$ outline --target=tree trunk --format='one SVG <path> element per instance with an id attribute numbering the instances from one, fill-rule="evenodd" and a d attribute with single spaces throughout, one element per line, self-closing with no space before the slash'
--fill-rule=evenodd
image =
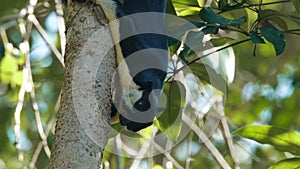
<path id="1" fill-rule="evenodd" d="M 106 144 L 109 131 L 110 130 L 111 86 L 112 73 L 115 69 L 115 57 L 112 39 L 108 26 L 103 26 L 99 24 L 98 19 L 105 20 L 105 15 L 95 17 L 92 5 L 85 3 L 69 3 L 67 10 L 67 28 L 66 35 L 67 39 L 65 59 L 65 69 L 64 84 L 62 90 L 61 105 L 55 131 L 55 136 L 52 148 L 52 153 L 50 161 L 50 168 L 61 169 L 69 168 L 86 169 L 100 168 L 104 148 Z"/>

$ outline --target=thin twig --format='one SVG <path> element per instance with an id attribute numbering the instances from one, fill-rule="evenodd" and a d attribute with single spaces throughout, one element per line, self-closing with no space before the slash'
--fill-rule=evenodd
<path id="1" fill-rule="evenodd" d="M 36 100 L 34 88 L 33 86 L 31 93 L 30 91 L 30 95 L 32 100 L 32 108 L 33 106 L 36 122 L 37 128 L 44 147 L 44 150 L 48 158 L 50 158 L 50 156 L 51 152 L 47 142 L 47 137 L 44 131 L 42 121 L 40 115 L 40 113 L 37 101 Z M 33 85 L 33 80 L 32 83 Z"/>
<path id="2" fill-rule="evenodd" d="M 47 138 L 44 132 L 40 115 L 40 110 L 39 112 L 38 104 L 35 97 L 34 84 L 31 70 L 30 55 L 29 50 L 30 52 L 30 47 L 28 39 L 26 39 L 28 32 L 25 27 L 25 25 L 24 24 L 24 28 L 20 29 L 22 34 L 24 38 L 23 47 L 25 51 L 26 57 L 25 67 L 27 68 L 28 77 L 26 83 L 26 84 L 30 86 L 31 87 L 27 89 L 27 92 L 30 92 L 30 94 L 32 101 L 32 106 L 34 110 L 38 132 L 43 142 L 45 152 L 49 159 L 50 157 L 50 149 L 47 142 Z"/>
<path id="3" fill-rule="evenodd" d="M 25 92 L 26 84 L 27 86 L 26 80 L 28 75 L 26 66 L 25 68 L 24 66 L 23 71 L 23 77 L 22 83 L 18 96 L 18 101 L 14 114 L 14 119 L 15 123 L 14 128 L 14 132 L 16 147 L 18 151 L 18 155 L 19 157 L 23 156 L 23 152 L 18 150 L 22 147 L 20 146 L 22 146 L 20 142 L 21 135 L 20 134 L 21 122 L 20 118 L 22 109 L 23 108 Z M 23 158 L 19 158 L 19 160 L 22 164 L 23 161 Z"/>
<path id="4" fill-rule="evenodd" d="M 185 169 L 189 169 L 190 168 L 190 164 L 192 159 L 191 158 L 191 151 L 192 149 L 193 135 L 195 133 L 191 132 L 189 134 L 188 140 L 188 144 L 187 153 L 186 162 Z"/>
<path id="5" fill-rule="evenodd" d="M 227 120 L 225 116 L 223 102 L 221 95 L 216 103 L 217 105 L 217 110 L 216 110 L 218 114 L 222 117 L 221 119 L 221 123 L 223 130 L 224 136 L 227 143 L 228 148 L 232 159 L 235 165 L 235 169 L 240 169 L 239 162 L 237 156 L 237 155 L 234 150 L 234 146 L 231 133 L 229 128 Z"/>
<path id="6" fill-rule="evenodd" d="M 230 165 L 228 164 L 222 155 L 202 130 L 202 129 L 197 126 L 187 115 L 183 113 L 182 116 L 182 120 L 196 133 L 201 141 L 207 148 L 210 151 L 213 156 L 221 166 L 224 169 L 231 169 Z"/>
<path id="7" fill-rule="evenodd" d="M 164 154 L 165 157 L 174 164 L 175 167 L 179 169 L 184 169 L 184 167 L 183 167 L 174 159 L 170 153 L 165 151 L 160 145 L 155 142 L 155 140 L 151 139 L 149 139 L 149 140 L 151 144 L 152 145 L 153 145 L 155 149 L 157 149 L 160 153 Z M 137 133 L 145 138 L 147 138 L 149 137 L 145 135 L 141 132 L 139 132 Z"/>
<path id="8" fill-rule="evenodd" d="M 61 54 L 53 44 L 48 37 L 48 36 L 43 28 L 40 24 L 36 17 L 32 14 L 29 17 L 28 15 L 29 20 L 33 23 L 36 28 L 45 41 L 49 46 L 52 51 L 62 65 L 64 66 L 64 62 L 63 58 Z"/>
<path id="9" fill-rule="evenodd" d="M 48 137 L 49 134 L 54 125 L 55 119 L 57 113 L 59 108 L 61 95 L 60 94 L 56 102 L 53 112 L 50 117 L 46 125 L 45 130 L 45 135 Z M 41 140 L 35 150 L 30 161 L 29 166 L 30 169 L 34 169 L 35 167 L 36 162 L 43 147 L 43 145 L 44 145 L 42 140 Z"/>
<path id="10" fill-rule="evenodd" d="M 23 157 L 23 152 L 21 151 L 19 151 L 21 147 L 22 146 L 20 142 L 21 137 L 20 133 L 21 123 L 20 115 L 21 117 L 21 112 L 23 108 L 25 92 L 26 92 L 26 88 L 28 88 L 28 82 L 27 84 L 28 78 L 28 69 L 25 64 L 25 66 L 23 68 L 22 84 L 19 92 L 18 99 L 18 103 L 15 110 L 14 117 L 15 123 L 14 128 L 14 132 L 16 144 L 16 147 L 18 151 L 18 158 L 21 163 L 23 163 L 24 158 Z M 27 61 L 27 57 L 29 53 L 29 50 L 28 43 L 24 43 L 24 48 L 21 48 L 22 52 L 25 53 L 26 57 L 26 61 Z M 24 36 L 26 33 L 25 25 L 23 24 L 19 24 L 20 30 L 21 30 L 21 34 Z"/>
<path id="11" fill-rule="evenodd" d="M 148 141 L 152 138 L 149 139 L 145 142 L 136 156 L 130 168 L 131 169 L 138 169 L 138 168 L 140 164 L 143 159 L 143 158 L 147 152 L 148 149 L 150 145 L 150 141 Z"/>

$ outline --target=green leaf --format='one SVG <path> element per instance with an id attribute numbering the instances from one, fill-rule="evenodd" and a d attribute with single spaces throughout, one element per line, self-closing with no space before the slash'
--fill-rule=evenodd
<path id="1" fill-rule="evenodd" d="M 152 138 L 150 137 L 154 134 L 152 134 L 153 129 L 153 125 L 151 125 L 139 131 L 142 132 L 145 137 L 148 138 Z"/>
<path id="2" fill-rule="evenodd" d="M 198 14 L 200 10 L 200 8 L 197 0 L 172 0 L 172 2 L 176 11 L 179 17 L 180 16 L 185 16 L 189 15 Z"/>
<path id="3" fill-rule="evenodd" d="M 166 11 L 166 13 L 173 15 L 175 15 L 176 17 L 176 12 L 172 2 L 170 1 L 172 0 L 167 0 Z"/>
<path id="4" fill-rule="evenodd" d="M 161 103 L 165 101 L 166 103 L 166 107 L 164 111 L 157 116 L 157 118 L 159 125 L 158 124 L 159 129 L 167 135 L 171 140 L 176 141 L 176 140 L 180 133 L 181 129 L 181 118 L 182 108 L 185 104 L 185 95 L 186 93 L 184 85 L 181 82 L 177 81 L 171 81 L 173 82 L 166 83 L 164 86 L 164 93 L 166 97 L 159 101 Z"/>
<path id="5" fill-rule="evenodd" d="M 11 82 L 11 80 L 12 74 L 6 73 L 1 73 L 0 75 L 0 79 L 2 83 L 6 84 L 10 84 Z"/>
<path id="6" fill-rule="evenodd" d="M 199 7 L 187 7 L 182 11 L 180 12 L 178 16 L 182 16 L 180 17 L 185 16 L 197 15 L 199 13 L 200 9 Z"/>
<path id="7" fill-rule="evenodd" d="M 13 86 L 16 85 L 21 86 L 22 84 L 23 75 L 23 71 L 17 71 L 17 72 L 13 74 L 12 80 L 12 84 Z"/>
<path id="8" fill-rule="evenodd" d="M 174 38 L 170 37 L 168 37 L 168 40 L 169 50 L 171 54 L 176 54 L 176 53 L 178 50 L 181 44 L 182 43 L 178 40 Z"/>
<path id="9" fill-rule="evenodd" d="M 193 75 L 196 75 L 203 83 L 203 81 L 209 84 L 210 84 L 210 78 L 205 65 L 202 63 L 198 62 L 194 62 L 194 63 L 189 65 L 189 69 L 192 71 Z"/>
<path id="10" fill-rule="evenodd" d="M 273 18 L 269 18 L 268 20 L 277 24 L 280 28 L 284 30 L 288 30 L 288 26 L 284 19 L 283 19 L 279 17 L 271 17 Z"/>
<path id="11" fill-rule="evenodd" d="M 221 75 L 216 72 L 216 70 L 205 63 L 197 62 L 193 62 L 195 63 L 190 64 L 189 67 L 193 74 L 194 75 L 198 77 L 201 82 L 204 82 L 211 85 L 218 90 L 223 93 L 225 93 L 226 90 L 227 92 L 227 84 L 225 80 Z"/>
<path id="12" fill-rule="evenodd" d="M 244 16 L 239 19 L 233 20 L 227 19 L 220 15 L 214 12 L 211 7 L 204 7 L 206 8 L 202 8 L 202 9 L 199 14 L 199 15 L 201 18 L 202 19 L 208 23 L 213 24 L 218 24 L 222 26 L 224 26 L 229 25 L 238 27 L 239 26 L 246 21 L 246 17 Z"/>
<path id="13" fill-rule="evenodd" d="M 223 37 L 219 38 L 215 38 L 210 40 L 215 47 L 222 46 L 229 42 L 230 41 L 235 40 L 233 38 L 227 37 Z"/>
<path id="14" fill-rule="evenodd" d="M 278 162 L 270 166 L 268 169 L 299 169 L 300 167 L 300 158 L 288 158 L 290 159 L 285 159 Z"/>
<path id="15" fill-rule="evenodd" d="M 298 0 L 292 0 L 292 2 L 298 14 L 300 13 L 300 1 Z"/>
<path id="16" fill-rule="evenodd" d="M 12 73 L 16 72 L 18 69 L 18 64 L 17 59 L 11 56 L 4 56 L 4 57 L 1 62 L 0 65 L 0 70 L 1 72 Z"/>
<path id="17" fill-rule="evenodd" d="M 289 16 L 282 13 L 278 11 L 270 9 L 265 9 L 267 10 L 260 10 L 258 14 L 258 20 L 260 20 L 258 21 L 265 20 L 271 21 L 277 24 L 278 26 L 284 30 L 287 30 L 288 28 L 287 24 L 286 24 L 285 20 L 284 20 L 279 16 L 285 17 L 289 17 Z"/>
<path id="18" fill-rule="evenodd" d="M 300 135 L 298 132 L 272 126 L 266 126 L 246 126 L 238 129 L 233 133 L 240 136 L 255 140 L 256 141 L 260 143 L 273 145 L 277 150 L 285 152 L 289 152 L 296 155 L 300 155 Z"/>
<path id="19" fill-rule="evenodd" d="M 281 16 L 286 17 L 288 16 L 278 11 L 270 9 L 265 9 L 267 10 L 260 10 L 258 13 L 258 20 L 261 20 L 266 19 L 270 17 L 276 17 Z"/>
<path id="20" fill-rule="evenodd" d="M 281 54 L 284 50 L 285 48 L 286 42 L 284 38 L 284 32 L 283 32 L 279 30 L 274 27 L 270 26 L 263 26 L 265 27 L 260 27 L 259 29 L 262 34 L 265 38 L 267 40 L 274 46 L 275 50 L 277 56 Z"/>
<path id="21" fill-rule="evenodd" d="M 21 53 L 20 56 L 21 57 L 17 59 L 19 60 L 17 60 L 19 65 L 24 65 L 26 61 L 26 55 L 23 53 Z"/>
<path id="22" fill-rule="evenodd" d="M 2 82 L 6 84 L 10 84 L 13 76 L 18 70 L 18 64 L 17 59 L 11 56 L 7 55 L 8 56 L 3 56 L 5 57 L 1 60 L 0 67 L 0 77 Z"/>
<path id="23" fill-rule="evenodd" d="M 265 43 L 264 39 L 259 36 L 257 32 L 250 32 L 250 35 L 252 43 L 256 44 L 256 43 L 260 44 L 264 44 Z"/>
<path id="24" fill-rule="evenodd" d="M 160 165 L 156 164 L 153 168 L 154 169 L 165 169 Z"/>

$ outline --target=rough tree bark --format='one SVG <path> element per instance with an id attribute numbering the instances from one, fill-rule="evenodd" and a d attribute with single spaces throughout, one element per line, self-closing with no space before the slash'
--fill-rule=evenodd
<path id="1" fill-rule="evenodd" d="M 67 39 L 65 59 L 65 69 L 64 84 L 62 90 L 61 105 L 55 131 L 55 136 L 52 148 L 52 153 L 50 161 L 50 168 L 61 169 L 69 168 L 84 169 L 100 168 L 104 148 L 106 144 L 110 126 L 110 111 L 111 85 L 112 73 L 115 69 L 115 63 L 114 50 L 111 46 L 113 44 L 109 30 L 107 26 L 100 25 L 95 16 L 92 5 L 84 3 L 69 3 L 67 10 L 67 28 L 66 35 Z M 96 17 L 105 20 L 104 15 Z"/>

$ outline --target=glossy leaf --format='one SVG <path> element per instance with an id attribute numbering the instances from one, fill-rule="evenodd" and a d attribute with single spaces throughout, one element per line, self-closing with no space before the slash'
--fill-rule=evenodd
<path id="1" fill-rule="evenodd" d="M 271 126 L 247 126 L 240 128 L 234 132 L 234 134 L 251 139 L 252 139 L 260 143 L 273 145 L 277 150 L 285 152 L 289 152 L 296 155 L 300 155 L 300 135 L 298 132 L 289 130 L 282 128 Z"/>
<path id="2" fill-rule="evenodd" d="M 176 11 L 179 16 L 185 16 L 189 15 L 196 14 L 200 11 L 200 8 L 197 0 L 172 0 L 172 2 Z"/>
<path id="3" fill-rule="evenodd" d="M 268 169 L 299 169 L 300 167 L 300 158 L 292 158 L 288 159 L 282 160 L 270 166 Z"/>
<path id="4" fill-rule="evenodd" d="M 279 30 L 274 27 L 270 26 L 263 26 L 265 27 L 260 27 L 259 29 L 262 34 L 265 38 L 267 40 L 271 43 L 272 43 L 275 49 L 276 55 L 280 55 L 284 50 L 286 45 L 286 42 L 284 38 L 284 32 L 283 32 Z"/>
<path id="5" fill-rule="evenodd" d="M 184 45 L 184 49 L 179 53 L 179 59 L 180 57 L 182 61 L 187 62 L 187 59 L 191 51 L 196 52 L 202 51 L 202 47 L 204 35 L 205 35 L 203 31 L 189 31 L 183 41 Z"/>
<path id="6" fill-rule="evenodd" d="M 211 7 L 206 7 L 202 9 L 199 14 L 201 18 L 202 19 L 208 23 L 214 24 L 218 24 L 222 26 L 230 25 L 233 26 L 238 26 L 245 22 L 246 21 L 246 17 L 244 16 L 238 19 L 234 20 L 227 19 L 220 15 L 214 12 Z"/>
<path id="7" fill-rule="evenodd" d="M 159 124 L 159 129 L 167 135 L 171 140 L 175 141 L 178 136 L 179 136 L 181 128 L 181 118 L 182 108 L 185 104 L 185 95 L 186 93 L 184 85 L 181 82 L 177 81 L 171 81 L 173 82 L 166 83 L 164 86 L 164 90 L 166 106 L 164 111 L 158 115 L 157 119 Z M 165 101 L 164 100 L 160 101 L 160 103 Z"/>

